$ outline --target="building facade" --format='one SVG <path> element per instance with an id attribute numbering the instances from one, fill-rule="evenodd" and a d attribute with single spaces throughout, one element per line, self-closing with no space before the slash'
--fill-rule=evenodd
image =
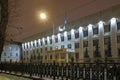
<path id="1" fill-rule="evenodd" d="M 70 31 L 66 31 L 49 36 L 34 40 L 23 43 L 22 44 L 22 49 L 23 53 L 22 55 L 22 59 L 27 62 L 34 61 L 51 62 L 55 61 L 56 62 L 68 62 L 72 61 L 77 62 L 87 62 L 102 61 L 106 61 L 104 60 L 111 61 L 119 61 L 120 57 L 120 23 L 119 18 L 112 18 L 106 22 L 102 21 L 97 22 L 99 23 L 94 24 L 90 24 L 87 26 L 81 27 L 83 26 L 78 26 L 78 28 L 69 30 Z"/>
<path id="2" fill-rule="evenodd" d="M 3 50 L 1 57 L 1 61 L 4 62 L 19 62 L 21 57 L 21 43 L 11 42 L 13 43 L 5 44 Z"/>

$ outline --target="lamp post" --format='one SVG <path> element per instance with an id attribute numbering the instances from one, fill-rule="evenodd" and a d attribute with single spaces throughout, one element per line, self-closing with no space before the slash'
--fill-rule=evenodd
<path id="1" fill-rule="evenodd" d="M 55 60 L 55 50 L 56 48 L 54 44 L 55 42 L 55 35 L 54 37 L 55 32 L 54 28 L 55 24 L 54 26 L 54 21 L 52 20 L 48 20 L 51 21 L 52 26 L 53 30 L 53 38 L 54 40 L 53 45 L 54 49 L 53 58 L 53 63 Z M 40 13 L 40 17 L 42 20 L 46 20 L 47 18 L 47 17 L 46 13 Z"/>

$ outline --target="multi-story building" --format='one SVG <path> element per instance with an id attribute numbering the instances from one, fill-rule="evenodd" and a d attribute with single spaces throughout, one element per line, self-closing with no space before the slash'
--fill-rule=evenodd
<path id="1" fill-rule="evenodd" d="M 43 38 L 36 40 L 24 43 L 23 44 L 22 46 L 24 54 L 23 52 L 23 55 L 25 60 L 30 60 L 30 58 L 35 59 L 40 59 L 44 62 L 51 62 L 51 60 L 59 61 L 68 62 L 71 57 L 73 57 L 75 61 L 81 60 L 81 61 L 85 60 L 85 58 L 89 59 L 93 61 L 96 57 L 97 58 L 103 59 L 107 57 L 114 59 L 118 59 L 120 55 L 120 44 L 119 46 L 120 40 L 120 22 L 117 22 L 116 18 L 112 18 L 108 23 L 105 23 L 101 21 L 95 26 L 95 25 L 90 24 L 86 27 L 80 27 L 77 29 L 71 29 L 70 31 L 66 31 L 62 33 L 59 33 L 56 35 L 49 36 L 45 38 Z"/>
<path id="2" fill-rule="evenodd" d="M 94 16 L 86 18 L 84 21 L 80 21 L 84 23 L 87 23 L 83 26 L 80 25 L 81 24 L 74 23 L 73 23 L 72 27 L 69 25 L 67 25 L 66 30 L 62 32 L 60 32 L 56 31 L 55 34 L 51 35 L 49 35 L 49 31 L 46 36 L 46 34 L 42 36 L 40 36 L 40 38 L 25 41 L 22 45 L 23 55 L 22 53 L 23 60 L 28 61 L 33 61 L 35 60 L 45 62 L 54 62 L 52 61 L 59 62 L 70 62 L 71 60 L 75 62 L 85 62 L 102 61 L 108 60 L 117 61 L 120 59 L 120 22 L 118 13 L 120 13 L 120 12 L 117 7 L 116 9 L 116 13 L 112 14 L 113 8 L 111 9 L 106 11 L 106 13 L 104 13 L 102 17 L 104 21 L 97 21 L 102 18 L 101 17 L 99 18 L 96 16 L 99 14 L 94 14 Z M 112 15 L 115 16 L 117 16 L 117 18 L 113 17 L 114 18 L 109 19 Z M 88 22 L 94 21 L 94 24 L 88 24 Z M 89 20 L 86 20 L 87 19 Z M 90 20 L 92 21 L 89 21 Z M 85 26 L 86 25 L 88 26 Z"/>
<path id="3" fill-rule="evenodd" d="M 1 57 L 1 61 L 4 62 L 19 62 L 21 57 L 21 43 L 17 42 L 10 42 L 12 43 L 8 43 L 4 45 L 3 51 Z"/>

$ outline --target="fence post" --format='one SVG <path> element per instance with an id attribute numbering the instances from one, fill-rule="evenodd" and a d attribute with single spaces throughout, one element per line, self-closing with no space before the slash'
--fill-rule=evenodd
<path id="1" fill-rule="evenodd" d="M 92 72 L 93 74 L 92 70 L 94 70 L 92 68 L 93 64 L 91 62 L 90 64 L 90 80 L 92 80 Z"/>
<path id="2" fill-rule="evenodd" d="M 105 64 L 104 69 L 104 80 L 107 80 L 107 62 L 105 62 L 104 66 Z"/>
<path id="3" fill-rule="evenodd" d="M 63 72 L 63 66 L 64 68 L 63 64 L 63 62 L 60 69 L 61 69 L 61 80 L 63 80 L 63 75 L 64 77 Z"/>
<path id="4" fill-rule="evenodd" d="M 56 66 L 55 65 L 55 60 L 52 65 L 53 76 L 53 80 L 55 80 L 56 76 L 55 72 L 56 70 L 55 71 Z"/>
<path id="5" fill-rule="evenodd" d="M 86 71 L 86 66 L 84 62 L 83 65 L 83 80 L 85 80 L 85 79 L 86 73 L 85 75 Z"/>
<path id="6" fill-rule="evenodd" d="M 71 62 L 71 80 L 74 80 L 74 62 Z"/>

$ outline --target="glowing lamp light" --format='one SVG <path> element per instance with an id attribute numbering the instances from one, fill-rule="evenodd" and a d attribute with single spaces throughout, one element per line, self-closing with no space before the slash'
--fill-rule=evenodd
<path id="1" fill-rule="evenodd" d="M 41 19 L 46 19 L 46 14 L 45 13 L 41 13 L 40 16 Z"/>

